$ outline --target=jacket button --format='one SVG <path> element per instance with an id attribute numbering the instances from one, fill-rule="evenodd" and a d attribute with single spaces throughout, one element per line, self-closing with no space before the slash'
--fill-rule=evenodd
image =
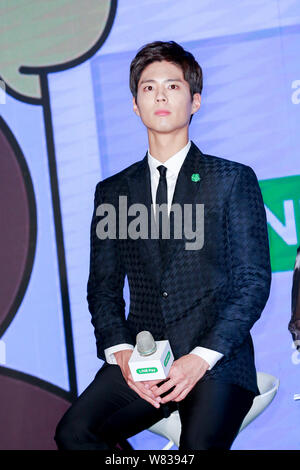
<path id="1" fill-rule="evenodd" d="M 162 294 L 163 297 L 166 298 L 168 297 L 168 294 L 165 290 Z"/>

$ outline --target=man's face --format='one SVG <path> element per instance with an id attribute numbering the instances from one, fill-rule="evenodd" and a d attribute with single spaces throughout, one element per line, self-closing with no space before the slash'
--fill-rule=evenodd
<path id="1" fill-rule="evenodd" d="M 137 97 L 137 101 L 133 96 L 133 108 L 135 113 L 140 116 L 145 126 L 151 131 L 161 133 L 169 133 L 181 128 L 188 127 L 191 114 L 197 112 L 200 106 L 201 97 L 199 93 L 195 93 L 192 101 L 188 82 L 184 79 L 182 69 L 178 66 L 165 60 L 160 62 L 158 61 L 152 63 L 145 68 L 142 73 L 138 84 Z M 171 114 L 162 115 L 154 113 L 160 110 L 167 110 Z"/>

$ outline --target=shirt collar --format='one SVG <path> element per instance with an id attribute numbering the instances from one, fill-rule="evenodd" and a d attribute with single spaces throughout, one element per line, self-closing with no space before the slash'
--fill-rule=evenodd
<path id="1" fill-rule="evenodd" d="M 191 141 L 189 140 L 185 147 L 184 147 L 166 161 L 163 164 L 164 165 L 168 170 L 167 175 L 172 175 L 177 177 L 181 167 L 189 150 L 191 145 Z M 151 174 L 152 175 L 160 176 L 157 170 L 156 170 L 158 166 L 162 164 L 162 163 L 151 155 L 148 148 L 148 162 Z"/>

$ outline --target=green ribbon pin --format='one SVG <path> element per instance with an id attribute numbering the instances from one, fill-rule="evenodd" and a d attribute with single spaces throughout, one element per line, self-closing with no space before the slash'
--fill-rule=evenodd
<path id="1" fill-rule="evenodd" d="M 193 175 L 192 173 L 191 180 L 194 182 L 199 182 L 201 178 L 200 177 L 199 173 L 194 173 Z"/>

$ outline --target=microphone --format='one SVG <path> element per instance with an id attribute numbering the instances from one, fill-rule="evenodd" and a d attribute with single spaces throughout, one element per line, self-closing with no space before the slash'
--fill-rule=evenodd
<path id="1" fill-rule="evenodd" d="M 140 381 L 162 379 L 167 378 L 169 371 L 174 360 L 174 357 L 168 340 L 155 341 L 152 335 L 149 331 L 140 331 L 136 337 L 136 344 L 128 363 L 132 377 L 134 381 Z"/>
<path id="2" fill-rule="evenodd" d="M 147 331 L 142 331 L 137 334 L 136 339 L 137 351 L 138 349 L 139 354 L 143 356 L 147 356 L 152 354 L 157 350 L 157 346 L 155 341 L 151 333 Z"/>

